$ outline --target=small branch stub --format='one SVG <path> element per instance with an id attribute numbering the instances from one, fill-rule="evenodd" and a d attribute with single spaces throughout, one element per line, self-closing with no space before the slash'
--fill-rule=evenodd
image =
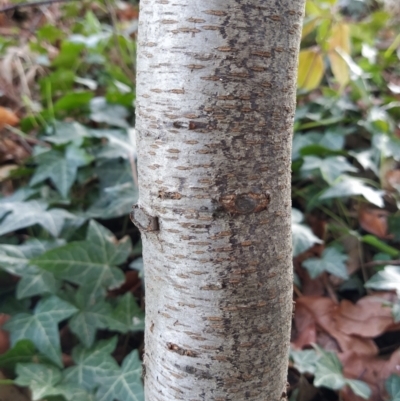
<path id="1" fill-rule="evenodd" d="M 133 210 L 130 214 L 130 218 L 133 223 L 137 226 L 140 231 L 149 232 L 153 232 L 159 230 L 158 218 L 147 213 L 140 205 L 137 204 L 133 206 Z"/>
<path id="2" fill-rule="evenodd" d="M 268 194 L 245 193 L 243 194 L 230 194 L 222 196 L 219 200 L 219 202 L 224 209 L 229 213 L 234 214 L 245 214 L 256 213 L 261 211 L 267 209 L 270 201 L 270 198 Z"/>

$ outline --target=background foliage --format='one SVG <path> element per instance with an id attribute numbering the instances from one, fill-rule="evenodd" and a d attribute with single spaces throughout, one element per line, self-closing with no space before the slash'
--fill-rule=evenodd
<path id="1" fill-rule="evenodd" d="M 0 178 L 2 185 L 0 203 L 0 356 L 0 389 L 10 400 L 143 401 L 140 358 L 144 319 L 140 233 L 129 223 L 128 214 L 137 197 L 136 156 L 134 125 L 134 69 L 138 8 L 134 2 L 86 1 L 23 8 L 0 14 Z M 292 215 L 296 311 L 294 315 L 288 393 L 290 400 L 400 400 L 400 301 L 400 126 L 400 35 L 396 13 L 371 0 L 308 0 L 300 55 L 298 104 L 293 145 L 293 210 Z"/>

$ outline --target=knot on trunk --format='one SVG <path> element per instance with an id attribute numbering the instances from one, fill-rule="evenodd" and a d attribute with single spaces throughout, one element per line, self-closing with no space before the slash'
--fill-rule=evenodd
<path id="1" fill-rule="evenodd" d="M 270 200 L 269 194 L 259 194 L 249 192 L 251 193 L 235 194 L 228 194 L 223 196 L 218 200 L 223 209 L 229 213 L 234 214 L 247 214 L 259 212 L 268 208 Z"/>
<path id="2" fill-rule="evenodd" d="M 158 218 L 156 216 L 152 216 L 139 205 L 135 204 L 132 208 L 133 209 L 130 214 L 130 218 L 133 223 L 137 226 L 140 231 L 148 232 L 157 231 L 159 230 Z"/>

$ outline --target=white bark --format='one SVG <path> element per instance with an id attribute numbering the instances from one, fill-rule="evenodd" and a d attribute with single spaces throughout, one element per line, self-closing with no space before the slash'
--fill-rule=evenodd
<path id="1" fill-rule="evenodd" d="M 291 205 L 290 194 L 291 139 L 295 102 L 297 60 L 304 4 L 302 0 L 141 0 L 138 46 L 136 124 L 138 133 L 140 201 L 132 214 L 142 232 L 146 290 L 145 389 L 147 401 L 209 401 L 280 400 L 286 388 L 287 363 L 292 306 L 292 270 L 290 224 Z"/>

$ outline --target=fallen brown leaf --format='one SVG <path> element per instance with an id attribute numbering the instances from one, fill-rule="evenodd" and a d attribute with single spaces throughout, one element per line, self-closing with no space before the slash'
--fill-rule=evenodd
<path id="1" fill-rule="evenodd" d="M 367 207 L 359 209 L 359 217 L 358 215 L 360 225 L 364 230 L 380 238 L 387 238 L 388 229 L 387 218 L 389 213 L 385 210 L 375 209 Z"/>
<path id="2" fill-rule="evenodd" d="M 343 367 L 343 373 L 346 378 L 361 380 L 368 384 L 372 390 L 372 394 L 368 401 L 383 401 L 388 399 L 385 390 L 385 380 L 392 374 L 400 374 L 400 349 L 391 355 L 390 359 L 385 359 L 381 357 L 375 356 L 360 355 L 355 352 L 351 351 L 344 353 L 338 355 Z M 363 399 L 355 395 L 349 390 L 349 389 L 345 389 L 341 394 L 344 401 L 362 401 Z"/>
<path id="3" fill-rule="evenodd" d="M 17 386 L 5 384 L 0 384 L 0 401 L 28 401 L 31 399 L 25 395 Z M 1 371 L 0 374 L 0 380 L 4 380 L 8 379 Z"/>
<path id="4" fill-rule="evenodd" d="M 397 190 L 396 191 L 400 192 L 400 169 L 396 169 L 394 170 L 388 171 L 385 175 L 385 180 L 387 185 L 387 189 L 391 191 Z"/>
<path id="5" fill-rule="evenodd" d="M 130 271 L 125 272 L 125 282 L 118 288 L 109 292 L 109 296 L 113 297 L 116 296 L 125 294 L 126 292 L 135 290 L 137 286 L 140 286 L 141 282 L 141 281 L 138 275 L 138 272 L 134 270 L 130 270 Z"/>
<path id="6" fill-rule="evenodd" d="M 9 337 L 9 333 L 1 328 L 3 324 L 4 324 L 9 320 L 10 316 L 6 314 L 0 314 L 0 355 L 6 352 L 7 352 L 10 347 Z"/>
<path id="7" fill-rule="evenodd" d="M 296 299 L 296 316 L 299 312 L 301 314 L 297 319 L 295 315 L 295 324 L 301 324 L 301 316 L 302 315 L 307 317 L 307 327 L 312 327 L 312 318 L 317 329 L 316 343 L 322 346 L 327 342 L 326 333 L 339 344 L 336 350 L 340 352 L 353 351 L 365 355 L 375 355 L 379 352 L 377 347 L 372 339 L 346 333 L 341 330 L 338 321 L 340 306 L 334 303 L 330 298 L 324 297 L 311 297 L 303 296 Z M 307 336 L 301 335 L 302 339 L 301 342 L 296 336 L 293 340 L 293 345 L 297 348 L 302 348 L 311 344 L 312 336 Z M 330 349 L 332 349 L 334 342 L 330 341 Z M 318 336 L 318 332 L 325 334 L 322 336 Z"/>
<path id="8" fill-rule="evenodd" d="M 344 333 L 351 335 L 355 335 L 367 338 L 373 338 L 377 337 L 385 332 L 392 330 L 400 330 L 400 323 L 395 324 L 393 320 L 391 308 L 387 304 L 391 295 L 390 293 L 383 293 L 379 295 L 367 296 L 362 298 L 355 304 L 344 299 L 337 310 L 337 328 Z"/>
<path id="9" fill-rule="evenodd" d="M 0 106 L 0 128 L 2 128 L 6 125 L 14 126 L 18 124 L 19 123 L 19 119 L 16 115 L 15 113 L 10 110 Z"/>

